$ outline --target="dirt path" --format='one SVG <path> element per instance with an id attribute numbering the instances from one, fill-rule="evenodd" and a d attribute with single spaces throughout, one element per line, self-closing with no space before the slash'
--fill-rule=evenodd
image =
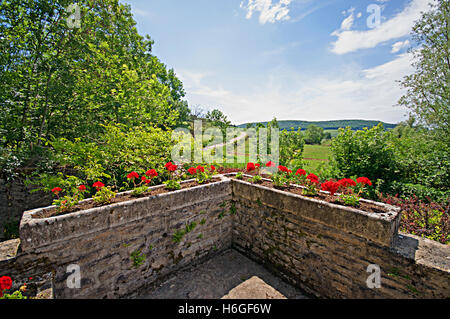
<path id="1" fill-rule="evenodd" d="M 240 135 L 232 139 L 225 143 L 222 143 L 213 145 L 203 148 L 203 151 L 206 151 L 218 148 L 218 147 L 222 147 L 228 144 L 230 144 L 245 138 L 247 137 L 247 133 L 246 132 L 242 132 Z"/>

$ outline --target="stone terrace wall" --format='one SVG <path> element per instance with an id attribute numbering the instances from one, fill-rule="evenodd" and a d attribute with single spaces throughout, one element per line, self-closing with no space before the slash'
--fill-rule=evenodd
<path id="1" fill-rule="evenodd" d="M 34 187 L 24 185 L 24 177 L 19 177 L 13 181 L 9 182 L 4 179 L 0 178 L 0 241 L 4 238 L 3 228 L 8 224 L 14 223 L 19 224 L 23 212 L 29 210 L 50 205 L 52 202 L 52 195 L 44 192 L 39 192 L 29 193 Z"/>
<path id="2" fill-rule="evenodd" d="M 55 298 L 110 298 L 131 297 L 142 288 L 156 284 L 170 274 L 186 266 L 202 261 L 220 251 L 232 247 L 261 263 L 278 275 L 315 296 L 325 298 L 450 298 L 450 246 L 398 232 L 399 211 L 393 208 L 386 214 L 372 214 L 236 180 L 221 177 L 221 181 L 210 184 L 44 219 L 32 219 L 31 215 L 38 210 L 25 212 L 21 222 L 21 250 L 16 257 L 0 258 L 0 275 L 10 275 L 14 278 L 38 277 L 45 281 L 51 273 Z M 80 290 L 67 288 L 67 266 L 71 264 L 80 265 L 82 282 Z M 381 288 L 368 289 L 366 282 L 369 275 L 366 268 L 372 263 L 380 266 L 382 275 Z M 178 242 L 173 242 L 173 233 L 196 221 L 196 227 Z M 132 254 L 137 251 L 146 255 L 142 265 L 133 266 Z M 17 247 L 18 242 L 10 245 Z"/>
<path id="3" fill-rule="evenodd" d="M 231 246 L 231 235 L 232 217 L 226 213 L 231 201 L 231 184 L 226 180 L 206 185 L 139 199 L 46 219 L 31 219 L 32 211 L 26 212 L 21 223 L 22 254 L 18 257 L 25 261 L 27 255 L 35 257 L 44 256 L 54 269 L 53 287 L 55 298 L 116 298 L 125 296 L 195 261 L 199 261 L 213 254 Z M 73 264 L 80 265 L 81 274 L 81 289 L 68 289 L 66 282 L 68 277 L 67 266 Z M 173 233 L 196 221 L 196 227 L 183 237 L 180 243 L 173 242 Z M 146 256 L 141 266 L 133 266 L 132 253 L 139 251 Z"/>
<path id="4" fill-rule="evenodd" d="M 233 233 L 233 247 L 252 258 L 264 264 L 276 273 L 308 292 L 318 297 L 333 298 L 450 298 L 450 247 L 428 240 L 404 234 L 399 236 L 396 229 L 391 229 L 378 220 L 370 218 L 362 219 L 349 208 L 335 209 L 334 205 L 303 198 L 299 196 L 240 181 L 233 180 L 233 198 L 235 202 L 236 212 Z M 369 275 L 366 268 L 371 264 L 378 264 L 381 270 L 381 288 L 368 289 L 366 282 Z M 386 240 L 386 236 L 390 231 L 392 240 Z M 362 228 L 357 226 L 362 223 Z"/>

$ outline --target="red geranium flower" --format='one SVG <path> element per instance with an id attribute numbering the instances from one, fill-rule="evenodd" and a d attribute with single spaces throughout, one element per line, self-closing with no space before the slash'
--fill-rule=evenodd
<path id="1" fill-rule="evenodd" d="M 308 175 L 307 178 L 308 179 L 313 183 L 319 183 L 318 177 L 314 174 L 312 173 Z"/>
<path id="2" fill-rule="evenodd" d="M 150 184 L 151 182 L 151 180 L 150 179 L 146 179 L 144 182 L 146 183 L 144 184 Z"/>
<path id="3" fill-rule="evenodd" d="M 322 190 L 330 192 L 331 196 L 332 196 L 335 194 L 338 189 L 340 185 L 340 183 L 332 181 L 327 181 L 321 185 L 321 188 Z"/>
<path id="4" fill-rule="evenodd" d="M 59 195 L 57 194 L 63 190 L 59 187 L 56 187 L 51 190 L 55 195 Z"/>
<path id="5" fill-rule="evenodd" d="M 177 169 L 177 165 L 171 164 L 173 165 L 168 166 L 168 171 L 173 172 Z"/>
<path id="6" fill-rule="evenodd" d="M 97 191 L 104 187 L 105 186 L 102 182 L 98 181 L 94 183 L 93 186 L 93 187 L 97 189 Z"/>
<path id="7" fill-rule="evenodd" d="M 256 169 L 255 164 L 250 162 L 247 164 L 247 168 L 246 168 L 248 172 L 250 172 Z"/>
<path id="8" fill-rule="evenodd" d="M 203 172 L 204 172 L 204 167 L 200 165 L 198 166 L 197 166 L 196 170 Z"/>
<path id="9" fill-rule="evenodd" d="M 196 174 L 197 170 L 196 168 L 192 167 L 188 169 L 188 172 L 192 175 Z"/>
<path id="10" fill-rule="evenodd" d="M 356 182 L 353 180 L 349 178 L 344 178 L 346 179 L 342 179 L 337 182 L 343 187 L 356 186 Z"/>
<path id="11" fill-rule="evenodd" d="M 276 165 L 274 162 L 270 161 L 266 163 L 266 167 L 275 167 Z"/>
<path id="12" fill-rule="evenodd" d="M 216 170 L 215 166 L 211 165 L 210 169 L 212 173 L 213 172 Z"/>
<path id="13" fill-rule="evenodd" d="M 87 190 L 86 189 L 86 186 L 84 185 L 80 185 L 78 188 L 78 190 L 83 191 Z"/>
<path id="14" fill-rule="evenodd" d="M 171 162 L 169 162 L 165 164 L 165 168 L 168 169 L 170 169 L 168 168 L 174 164 Z"/>
<path id="15" fill-rule="evenodd" d="M 367 185 L 372 186 L 372 182 L 366 177 L 360 177 L 358 178 L 357 178 L 356 182 L 360 184 L 364 184 Z"/>
<path id="16" fill-rule="evenodd" d="M 298 169 L 296 173 L 296 175 L 302 175 L 300 176 L 306 175 L 306 171 L 303 169 Z"/>
<path id="17" fill-rule="evenodd" d="M 153 178 L 158 176 L 158 174 L 155 169 L 151 169 L 147 171 L 146 174 L 147 176 L 151 176 Z"/>
<path id="18" fill-rule="evenodd" d="M 134 172 L 129 173 L 127 176 L 127 178 L 132 180 L 136 178 L 140 178 L 139 177 L 138 173 L 137 173 L 133 171 Z"/>
<path id="19" fill-rule="evenodd" d="M 11 289 L 12 285 L 12 279 L 8 276 L 3 276 L 1 277 L 0 278 L 0 291 Z"/>
<path id="20" fill-rule="evenodd" d="M 147 177 L 146 176 L 142 176 L 141 179 L 143 181 L 147 180 Z"/>
<path id="21" fill-rule="evenodd" d="M 260 168 L 260 164 L 258 163 L 256 163 L 255 166 L 259 168 Z"/>
<path id="22" fill-rule="evenodd" d="M 285 172 L 288 173 L 289 171 L 290 170 L 286 167 L 281 165 L 278 166 L 279 171 Z"/>

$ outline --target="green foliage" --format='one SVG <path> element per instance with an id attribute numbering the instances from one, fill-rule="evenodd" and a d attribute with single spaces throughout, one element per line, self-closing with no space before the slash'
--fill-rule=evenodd
<path id="1" fill-rule="evenodd" d="M 181 189 L 181 187 L 180 182 L 176 180 L 171 179 L 164 182 L 166 189 L 171 190 L 177 190 Z"/>
<path id="2" fill-rule="evenodd" d="M 16 291 L 11 294 L 2 294 L 4 295 L 0 297 L 0 299 L 27 299 L 27 297 L 22 295 L 22 292 L 18 290 L 19 291 Z"/>
<path id="3" fill-rule="evenodd" d="M 291 182 L 290 178 L 286 173 L 278 171 L 278 172 L 275 173 L 271 175 L 272 183 L 273 181 L 274 186 L 280 188 L 285 187 L 289 187 Z"/>
<path id="4" fill-rule="evenodd" d="M 93 201 L 99 204 L 106 204 L 110 203 L 113 198 L 115 198 L 116 194 L 116 192 L 112 191 L 112 190 L 110 186 L 106 186 L 108 187 L 103 187 L 92 197 Z"/>
<path id="5" fill-rule="evenodd" d="M 117 123 L 124 125 L 123 134 L 127 135 L 124 141 L 132 139 L 135 134 L 142 140 L 142 132 L 152 133 L 151 128 L 167 129 L 186 124 L 190 114 L 186 101 L 181 100 L 185 94 L 181 81 L 152 52 L 153 40 L 138 34 L 129 5 L 120 4 L 118 0 L 106 0 L 98 1 L 84 0 L 76 2 L 81 12 L 81 28 L 68 28 L 66 8 L 74 1 L 66 0 L 6 0 L 0 2 L 0 45 L 2 53 L 0 59 L 0 147 L 0 169 L 6 173 L 21 165 L 48 166 L 72 162 L 72 155 L 65 152 L 65 147 L 69 146 L 77 165 L 81 166 L 87 178 L 111 175 L 112 179 L 121 168 L 117 166 L 122 157 L 117 154 L 105 162 L 102 153 L 110 145 L 104 124 Z M 134 143 L 127 145 L 125 149 L 117 148 L 118 153 L 124 153 L 126 160 L 133 158 L 126 166 L 138 166 L 146 160 L 147 154 L 133 154 Z M 52 153 L 46 150 L 49 146 L 54 147 L 64 163 L 59 163 L 47 158 Z M 146 148 L 159 148 L 158 143 L 147 143 Z M 170 143 L 164 143 L 161 154 Z M 83 142 L 77 139 L 83 136 Z M 119 146 L 118 140 L 113 146 Z M 48 139 L 50 144 L 44 145 Z"/>
<path id="6" fill-rule="evenodd" d="M 150 167 L 162 167 L 170 154 L 171 140 L 170 132 L 155 128 L 144 129 L 139 127 L 127 128 L 123 125 L 109 125 L 104 126 L 105 132 L 99 136 L 98 141 L 82 140 L 76 137 L 73 141 L 63 138 L 54 139 L 48 143 L 53 150 L 51 157 L 53 161 L 74 171 L 78 177 L 68 176 L 61 173 L 56 174 L 51 171 L 41 173 L 30 179 L 29 183 L 40 185 L 42 190 L 48 191 L 57 186 L 67 189 L 84 180 L 90 184 L 98 180 L 106 180 L 108 184 L 113 185 L 118 189 L 128 185 L 126 175 L 131 171 L 146 171 Z"/>
<path id="7" fill-rule="evenodd" d="M 138 268 L 145 263 L 146 257 L 146 255 L 141 252 L 143 251 L 139 250 L 136 250 L 131 253 L 130 258 L 132 262 L 133 267 Z"/>
<path id="8" fill-rule="evenodd" d="M 262 177 L 258 175 L 256 175 L 252 177 L 251 180 L 252 183 L 260 183 L 262 181 Z"/>
<path id="9" fill-rule="evenodd" d="M 132 196 L 138 196 L 143 194 L 148 191 L 148 189 L 149 187 L 145 185 L 141 186 L 139 186 L 133 189 L 131 193 Z"/>
<path id="10" fill-rule="evenodd" d="M 341 194 L 339 197 L 340 201 L 345 205 L 354 207 L 358 207 L 359 205 L 359 200 L 360 200 L 358 196 L 354 194 Z"/>
<path id="11" fill-rule="evenodd" d="M 243 173 L 241 172 L 237 172 L 235 176 L 237 179 L 243 179 Z"/>
<path id="12" fill-rule="evenodd" d="M 408 90 L 400 100 L 398 104 L 408 107 L 413 115 L 417 116 L 420 122 L 424 123 L 428 126 L 437 130 L 448 145 L 450 139 L 449 135 L 450 131 L 450 90 L 449 86 L 450 80 L 450 63 L 449 34 L 450 1 L 446 0 L 442 0 L 433 4 L 428 12 L 423 13 L 421 19 L 417 21 L 412 31 L 412 36 L 415 41 L 416 46 L 411 49 L 415 59 L 413 65 L 416 69 L 415 73 L 405 77 L 401 85 Z"/>
<path id="13" fill-rule="evenodd" d="M 281 165 L 287 166 L 292 164 L 296 166 L 300 166 L 301 164 L 303 151 L 305 142 L 302 134 L 300 128 L 296 131 L 292 130 L 292 131 L 285 130 L 281 131 L 280 136 L 279 159 Z"/>
<path id="14" fill-rule="evenodd" d="M 304 134 L 304 138 L 306 143 L 309 144 L 321 144 L 321 142 L 324 137 L 324 129 L 313 124 L 310 124 Z"/>
<path id="15" fill-rule="evenodd" d="M 185 234 L 185 230 L 183 229 L 181 230 L 179 230 L 174 233 L 172 237 L 172 241 L 175 243 L 180 243 Z"/>
<path id="16" fill-rule="evenodd" d="M 389 144 L 389 136 L 384 130 L 381 124 L 372 128 L 354 132 L 349 128 L 339 130 L 339 134 L 331 143 L 332 159 L 331 164 L 338 173 L 339 177 L 358 176 L 364 176 L 375 182 L 379 177 L 387 182 L 390 182 L 396 179 L 397 170 L 393 145 Z"/>

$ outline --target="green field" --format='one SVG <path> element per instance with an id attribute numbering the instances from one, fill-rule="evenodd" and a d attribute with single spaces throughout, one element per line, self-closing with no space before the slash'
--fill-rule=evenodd
<path id="1" fill-rule="evenodd" d="M 313 173 L 317 174 L 319 165 L 327 165 L 329 157 L 331 154 L 331 148 L 327 145 L 305 145 L 303 155 L 305 165 L 304 169 L 309 173 Z"/>

